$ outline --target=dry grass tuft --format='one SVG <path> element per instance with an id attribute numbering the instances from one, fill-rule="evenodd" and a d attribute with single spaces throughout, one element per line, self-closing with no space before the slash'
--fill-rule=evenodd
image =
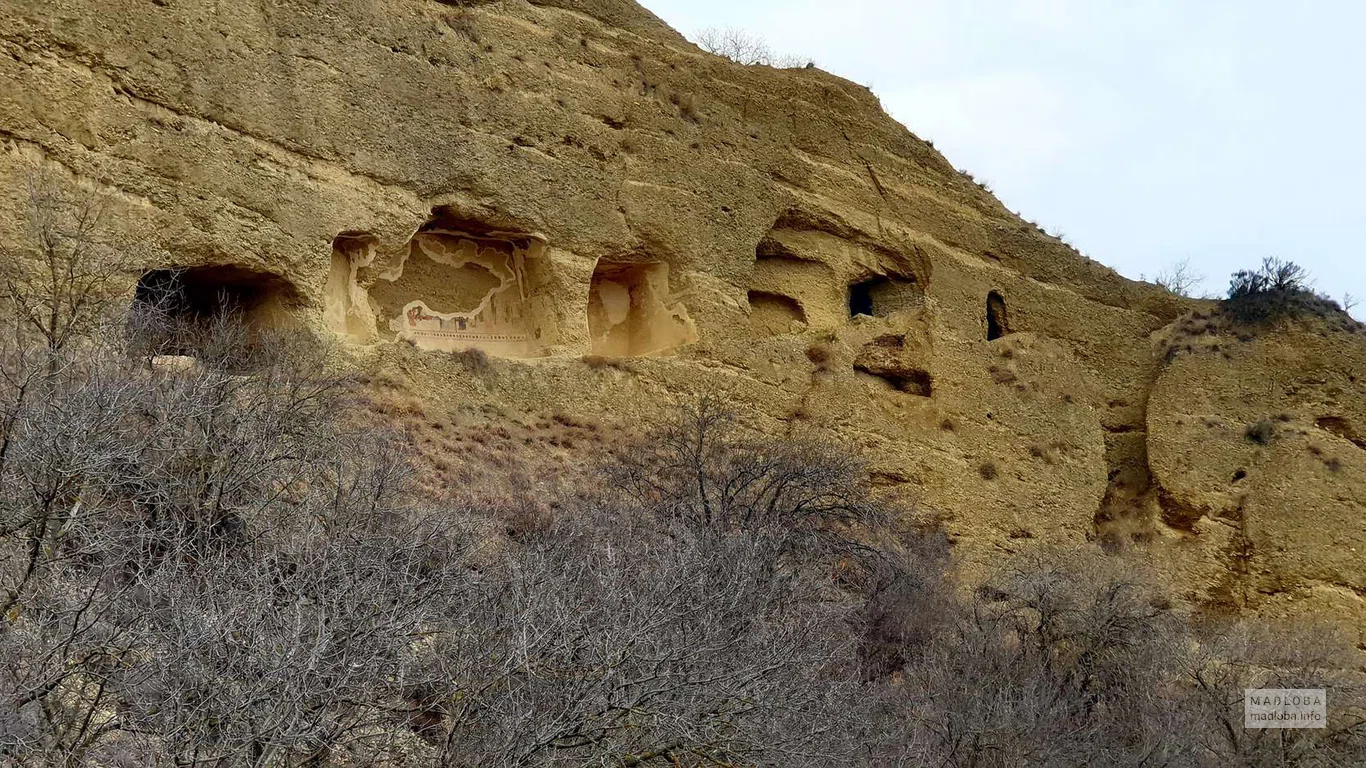
<path id="1" fill-rule="evenodd" d="M 472 347 L 464 350 L 452 352 L 452 358 L 472 374 L 481 375 L 487 375 L 493 371 L 493 367 L 489 357 L 485 351 L 478 348 Z"/>
<path id="2" fill-rule="evenodd" d="M 816 373 L 824 373 L 829 371 L 834 355 L 833 344 L 828 340 L 821 340 L 810 344 L 807 348 L 805 353 L 808 360 L 815 365 Z"/>
<path id="3" fill-rule="evenodd" d="M 1269 419 L 1263 419 L 1246 426 L 1244 433 L 1245 437 L 1250 441 L 1260 445 L 1268 445 L 1274 438 L 1276 434 L 1276 426 L 1275 422 Z"/>
<path id="4" fill-rule="evenodd" d="M 580 359 L 591 369 L 596 370 L 613 369 L 625 372 L 630 372 L 633 370 L 628 361 L 621 358 L 611 357 L 600 355 L 589 355 Z"/>

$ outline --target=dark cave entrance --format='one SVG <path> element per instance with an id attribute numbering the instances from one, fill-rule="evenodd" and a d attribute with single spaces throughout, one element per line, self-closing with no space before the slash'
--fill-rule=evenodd
<path id="1" fill-rule="evenodd" d="M 1003 296 L 998 292 L 993 290 L 987 296 L 987 340 L 995 340 L 1011 333 L 1008 321 L 1006 304 Z"/>
<path id="2" fill-rule="evenodd" d="M 849 293 L 849 314 L 851 318 L 861 314 L 870 316 L 874 316 L 874 309 L 873 290 L 880 279 L 874 279 L 850 286 Z"/>
<path id="3" fill-rule="evenodd" d="M 861 314 L 876 317 L 887 317 L 898 311 L 913 309 L 922 305 L 924 301 L 924 289 L 914 278 L 876 276 L 849 286 L 849 314 L 851 318 Z"/>
<path id="4" fill-rule="evenodd" d="M 143 351 L 149 355 L 186 355 L 195 356 L 220 346 L 255 342 L 262 333 L 276 332 L 297 327 L 294 310 L 303 302 L 299 292 L 289 281 L 279 275 L 229 265 L 159 269 L 143 273 L 136 287 L 130 321 Z"/>
<path id="5" fill-rule="evenodd" d="M 137 308 L 158 315 L 160 319 L 170 322 L 197 325 L 228 319 L 257 329 L 278 328 L 292 321 L 292 309 L 301 301 L 297 291 L 286 279 L 272 273 L 255 271 L 231 265 L 162 269 L 147 271 L 137 283 L 134 301 Z"/>

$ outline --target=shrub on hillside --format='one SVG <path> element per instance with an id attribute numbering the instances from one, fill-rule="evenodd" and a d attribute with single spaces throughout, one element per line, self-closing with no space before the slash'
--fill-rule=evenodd
<path id="1" fill-rule="evenodd" d="M 1276 435 L 1276 426 L 1275 422 L 1269 419 L 1263 419 L 1246 425 L 1244 433 L 1245 438 L 1250 441 L 1262 445 L 1269 445 Z"/>
<path id="2" fill-rule="evenodd" d="M 1330 298 L 1315 293 L 1311 288 L 1307 271 L 1295 263 L 1268 256 L 1257 269 L 1239 271 L 1232 276 L 1227 297 L 1223 303 L 1223 312 L 1237 323 L 1255 326 L 1272 324 L 1285 319 L 1304 317 L 1328 318 L 1345 315 L 1343 308 Z"/>

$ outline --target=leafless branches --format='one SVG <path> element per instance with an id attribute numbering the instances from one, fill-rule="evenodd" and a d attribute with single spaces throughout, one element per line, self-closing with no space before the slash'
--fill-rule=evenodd
<path id="1" fill-rule="evenodd" d="M 1196 289 L 1203 283 L 1205 276 L 1195 271 L 1187 258 L 1173 264 L 1157 273 L 1153 280 L 1155 284 L 1179 296 L 1192 297 Z"/>
<path id="2" fill-rule="evenodd" d="M 97 192 L 84 190 L 64 181 L 54 171 L 34 170 L 28 177 L 28 228 L 31 241 L 19 249 L 0 245 L 0 298 L 6 306 L 6 315 L 23 330 L 37 335 L 51 352 L 92 331 L 121 289 L 121 271 L 126 264 L 126 255 L 109 240 L 107 228 L 107 200 Z"/>
<path id="3" fill-rule="evenodd" d="M 886 519 L 886 510 L 869 500 L 866 470 L 857 458 L 835 447 L 794 441 L 777 441 L 744 434 L 722 402 L 710 395 L 680 408 L 676 419 L 661 424 L 645 442 L 622 451 L 607 472 L 612 482 L 643 508 L 668 519 L 678 519 L 694 527 L 721 530 L 776 530 L 790 536 L 833 531 L 839 524 L 878 528 Z"/>
<path id="4" fill-rule="evenodd" d="M 697 34 L 697 44 L 705 51 L 726 58 L 743 65 L 763 65 L 783 69 L 790 69 L 815 66 L 810 60 L 799 56 L 775 54 L 762 37 L 736 28 L 713 28 L 703 30 Z"/>
<path id="5" fill-rule="evenodd" d="M 1351 643 L 1331 626 L 1310 624 L 1288 629 L 1247 622 L 1239 622 L 1207 631 L 1196 651 L 1182 658 L 1183 681 L 1190 693 L 1187 719 L 1196 735 L 1196 753 L 1209 764 L 1265 766 L 1290 765 L 1350 765 L 1362 763 L 1366 738 L 1366 703 L 1360 675 L 1349 672 L 1353 666 L 1349 659 Z M 1330 690 L 1329 727 L 1322 731 L 1282 730 L 1248 730 L 1243 727 L 1243 690 L 1250 688 L 1324 688 Z"/>
<path id="6" fill-rule="evenodd" d="M 82 761 L 90 748 L 129 744 L 148 732 L 157 733 L 156 748 L 180 756 L 215 750 L 270 765 L 269 754 L 310 749 L 350 723 L 344 702 L 388 671 L 420 629 L 425 615 L 415 604 L 441 592 L 415 573 L 431 568 L 430 536 L 394 512 L 403 474 L 383 444 L 340 432 L 329 415 L 337 386 L 295 345 L 247 377 L 205 366 L 177 375 L 156 374 L 112 346 L 82 353 L 81 365 L 61 365 L 43 397 L 28 400 L 5 433 L 12 447 L 0 471 L 0 583 L 6 620 L 0 631 L 0 689 L 19 714 L 0 735 L 0 751 L 17 761 Z"/>
<path id="7" fill-rule="evenodd" d="M 1267 326 L 1294 319 L 1322 318 L 1348 322 L 1338 324 L 1355 331 L 1356 325 L 1346 314 L 1346 310 L 1329 296 L 1314 292 L 1308 271 L 1291 261 L 1267 256 L 1258 268 L 1239 271 L 1232 276 L 1227 298 L 1221 305 L 1221 311 L 1237 323 L 1247 326 Z"/>
<path id="8" fill-rule="evenodd" d="M 821 762 L 835 764 L 850 746 L 840 735 L 849 729 L 854 681 L 839 661 L 847 657 L 838 610 L 812 608 L 817 584 L 776 567 L 777 543 L 767 537 L 694 535 L 685 531 L 622 530 L 603 519 L 601 528 L 564 533 L 535 542 L 519 560 L 485 576 L 468 597 L 466 628 L 437 640 L 428 677 L 415 686 L 413 696 L 430 716 L 423 733 L 440 750 L 438 764 L 524 765 L 641 764 L 746 764 L 821 755 Z"/>
<path id="9" fill-rule="evenodd" d="M 713 399 L 690 406 L 637 447 L 634 462 L 605 470 L 627 484 L 625 496 L 586 502 L 512 541 L 491 542 L 479 509 L 429 509 L 405 492 L 406 464 L 382 435 L 353 431 L 335 416 L 344 390 L 304 348 L 270 355 L 250 341 L 262 361 L 248 373 L 229 373 L 206 363 L 177 373 L 154 372 L 110 344 L 108 356 L 61 368 L 47 398 L 29 403 L 15 421 L 0 506 L 0 577 L 6 603 L 0 626 L 0 755 L 14 764 L 295 765 L 410 761 L 422 765 L 996 765 L 1037 764 L 1176 765 L 1360 759 L 1366 734 L 1350 708 L 1357 690 L 1338 657 L 1302 643 L 1273 654 L 1282 636 L 1200 635 L 1148 585 L 1109 561 L 1038 557 L 1013 563 L 974 596 L 956 599 L 944 580 L 948 550 L 941 537 L 879 538 L 886 511 L 870 499 L 857 465 L 810 446 L 755 440 Z M 1242 687 L 1256 683 L 1331 687 L 1341 710 L 1329 732 L 1276 741 L 1235 730 Z"/>

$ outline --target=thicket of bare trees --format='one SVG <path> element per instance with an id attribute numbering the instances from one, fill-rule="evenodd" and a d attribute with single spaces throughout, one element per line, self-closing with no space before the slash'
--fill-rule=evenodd
<path id="1" fill-rule="evenodd" d="M 53 170 L 36 170 L 27 179 L 27 210 L 23 228 L 29 235 L 26 249 L 9 243 L 0 243 L 0 297 L 4 302 L 4 319 L 26 338 L 39 340 L 49 353 L 59 351 L 73 341 L 86 336 L 105 318 L 119 290 L 120 272 L 128 262 L 127 243 L 110 242 L 107 197 L 96 192 L 78 189 Z"/>
<path id="2" fill-rule="evenodd" d="M 479 505 L 418 497 L 401 443 L 346 418 L 351 389 L 328 362 L 325 346 L 242 329 L 228 316 L 175 321 L 150 306 L 105 309 L 80 322 L 79 343 L 51 344 L 41 325 L 8 323 L 0 368 L 0 763 L 26 766 L 585 765 L 1355 765 L 1366 759 L 1366 739 L 1351 662 L 1330 641 L 1191 622 L 1135 573 L 1097 555 L 1062 554 L 1015 561 L 973 595 L 959 594 L 948 581 L 950 545 L 875 497 L 862 464 L 839 448 L 757 437 L 714 398 L 691 404 L 599 469 L 604 490 L 593 499 L 568 500 L 552 522 L 506 537 Z M 1252 687 L 1329 687 L 1332 728 L 1292 733 L 1242 730 L 1242 689 Z M 197 351 L 198 363 L 171 370 L 148 365 L 161 339 Z"/>
<path id="3" fill-rule="evenodd" d="M 448 765 L 629 763 L 749 764 L 774 760 L 838 763 L 859 726 L 853 598 L 835 596 L 829 570 L 794 556 L 792 525 L 773 519 L 731 529 L 680 511 L 679 499 L 590 507 L 565 524 L 526 538 L 513 552 L 489 558 L 479 510 L 432 509 L 404 496 L 405 467 L 396 443 L 347 429 L 333 416 L 345 391 L 310 348 L 253 335 L 235 340 L 240 353 L 257 358 L 247 374 L 203 362 L 191 370 L 156 372 L 115 338 L 60 358 L 38 397 L 14 403 L 0 478 L 0 551 L 5 620 L 0 630 L 0 694 L 10 707 L 0 722 L 0 755 L 21 764 L 302 765 L 337 757 Z M 833 523 L 848 514 L 811 512 Z"/>

